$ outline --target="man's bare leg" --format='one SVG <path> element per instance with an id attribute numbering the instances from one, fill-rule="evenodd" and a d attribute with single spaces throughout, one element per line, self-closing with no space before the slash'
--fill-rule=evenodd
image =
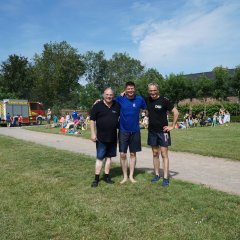
<path id="1" fill-rule="evenodd" d="M 136 163 L 136 153 L 130 153 L 130 171 L 129 178 L 132 183 L 135 183 L 136 181 L 133 176 L 134 174 L 135 167 Z"/>
<path id="2" fill-rule="evenodd" d="M 128 167 L 128 165 L 126 153 L 120 153 L 120 161 L 122 168 L 123 175 L 123 179 L 120 183 L 122 184 L 126 182 L 128 179 L 127 171 Z"/>
<path id="3" fill-rule="evenodd" d="M 111 162 L 111 158 L 106 158 L 105 165 L 105 174 L 109 174 L 110 170 Z"/>
<path id="4" fill-rule="evenodd" d="M 160 166 L 159 151 L 159 147 L 157 146 L 155 147 L 154 145 L 152 148 L 153 157 L 153 161 L 154 171 L 155 175 L 160 176 Z"/>
<path id="5" fill-rule="evenodd" d="M 103 163 L 103 161 L 98 159 L 96 159 L 95 173 L 97 175 L 99 175 L 100 174 Z"/>
<path id="6" fill-rule="evenodd" d="M 160 148 L 161 152 L 161 155 L 163 160 L 163 164 L 164 178 L 167 179 L 169 178 L 169 161 L 168 152 L 168 148 L 166 147 L 162 147 Z"/>

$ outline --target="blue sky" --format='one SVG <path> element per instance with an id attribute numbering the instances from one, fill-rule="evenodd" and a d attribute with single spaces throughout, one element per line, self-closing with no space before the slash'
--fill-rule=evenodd
<path id="1" fill-rule="evenodd" d="M 31 59 L 35 53 L 42 53 L 44 43 L 66 41 L 72 46 L 78 49 L 79 53 L 84 53 L 88 51 L 95 51 L 104 50 L 107 60 L 116 52 L 127 52 L 130 56 L 140 60 L 148 68 L 155 68 L 163 75 L 182 73 L 184 74 L 210 71 L 215 67 L 220 65 L 224 67 L 233 68 L 240 64 L 240 0 L 113 0 L 0 0 L 0 62 L 4 61 L 12 54 L 20 55 Z"/>

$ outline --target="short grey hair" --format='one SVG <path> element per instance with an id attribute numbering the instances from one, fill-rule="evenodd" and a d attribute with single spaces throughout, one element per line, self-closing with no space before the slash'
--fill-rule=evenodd
<path id="1" fill-rule="evenodd" d="M 159 90 L 159 85 L 157 83 L 153 82 L 148 84 L 148 89 L 150 86 L 154 86 L 158 89 L 156 90 Z"/>

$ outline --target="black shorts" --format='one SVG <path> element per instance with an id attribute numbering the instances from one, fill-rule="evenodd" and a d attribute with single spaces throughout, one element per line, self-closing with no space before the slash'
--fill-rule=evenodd
<path id="1" fill-rule="evenodd" d="M 150 132 L 149 130 L 148 135 L 148 145 L 152 146 L 152 147 L 156 146 L 165 147 L 171 146 L 171 140 L 170 133 L 168 132 L 164 133 L 166 132 L 155 133 L 157 132 Z"/>
<path id="2" fill-rule="evenodd" d="M 129 147 L 130 154 L 131 153 L 133 153 L 141 151 L 141 137 L 140 132 L 120 132 L 119 130 L 119 152 L 126 153 L 127 153 L 128 147 Z"/>

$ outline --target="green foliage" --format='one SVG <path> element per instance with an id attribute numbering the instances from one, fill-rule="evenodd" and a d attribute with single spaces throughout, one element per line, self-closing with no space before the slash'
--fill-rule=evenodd
<path id="1" fill-rule="evenodd" d="M 72 101 L 73 94 L 79 86 L 79 78 L 83 75 L 84 71 L 84 64 L 81 58 L 76 49 L 75 49 L 65 42 L 58 43 L 52 43 L 44 44 L 44 49 L 42 55 L 35 55 L 34 60 L 34 66 L 35 86 L 37 86 L 35 90 L 35 96 L 37 100 L 40 99 L 47 107 L 55 105 L 61 103 L 67 105 L 69 101 Z"/>
<path id="2" fill-rule="evenodd" d="M 140 95 L 146 97 L 148 96 L 148 84 L 153 82 L 158 83 L 161 94 L 164 94 L 165 84 L 163 77 L 156 69 L 149 69 L 136 81 L 137 93 Z"/>
<path id="3" fill-rule="evenodd" d="M 231 85 L 233 93 L 236 97 L 237 95 L 240 100 L 240 65 L 235 68 L 235 73 L 231 80 Z"/>
<path id="4" fill-rule="evenodd" d="M 23 99 L 30 99 L 31 95 L 31 91 L 33 84 L 32 72 L 32 68 L 27 59 L 27 58 L 15 55 L 10 55 L 6 62 L 1 63 L 1 73 L 0 86 L 1 96 L 4 97 L 11 97 Z"/>
<path id="5" fill-rule="evenodd" d="M 213 96 L 218 99 L 224 100 L 229 95 L 230 77 L 229 72 L 227 68 L 224 68 L 221 66 L 218 67 L 214 68 L 213 71 L 215 75 L 214 86 Z"/>
<path id="6" fill-rule="evenodd" d="M 212 96 L 212 94 L 214 90 L 214 84 L 213 80 L 208 79 L 207 77 L 203 75 L 193 82 L 193 86 L 196 98 L 204 98 Z"/>
<path id="7" fill-rule="evenodd" d="M 81 107 L 85 110 L 89 111 L 92 107 L 92 106 L 97 99 L 101 99 L 102 97 L 103 92 L 101 92 L 96 88 L 94 84 L 90 83 L 83 86 L 81 87 L 80 94 L 80 99 Z"/>
<path id="8" fill-rule="evenodd" d="M 83 60 L 85 65 L 85 69 L 84 80 L 88 83 L 92 84 L 101 92 L 103 92 L 106 87 L 110 86 L 109 84 L 109 80 L 107 76 L 108 74 L 108 63 L 106 59 L 105 60 L 105 55 L 103 51 L 98 51 L 100 52 L 96 53 L 92 51 L 87 51 L 83 56 Z"/>
<path id="9" fill-rule="evenodd" d="M 177 104 L 179 101 L 185 99 L 189 97 L 191 98 L 194 97 L 193 89 L 191 80 L 186 78 L 183 74 L 173 75 L 175 74 L 170 74 L 170 76 L 166 78 L 165 96 L 169 98 L 172 102 Z"/>
<path id="10" fill-rule="evenodd" d="M 128 81 L 134 81 L 134 82 L 141 77 L 144 72 L 144 67 L 141 63 L 140 61 L 130 57 L 127 53 L 114 53 L 112 57 L 108 62 L 108 72 L 109 86 L 111 86 L 115 91 L 116 92 L 121 92 L 124 88 L 124 84 Z"/>

